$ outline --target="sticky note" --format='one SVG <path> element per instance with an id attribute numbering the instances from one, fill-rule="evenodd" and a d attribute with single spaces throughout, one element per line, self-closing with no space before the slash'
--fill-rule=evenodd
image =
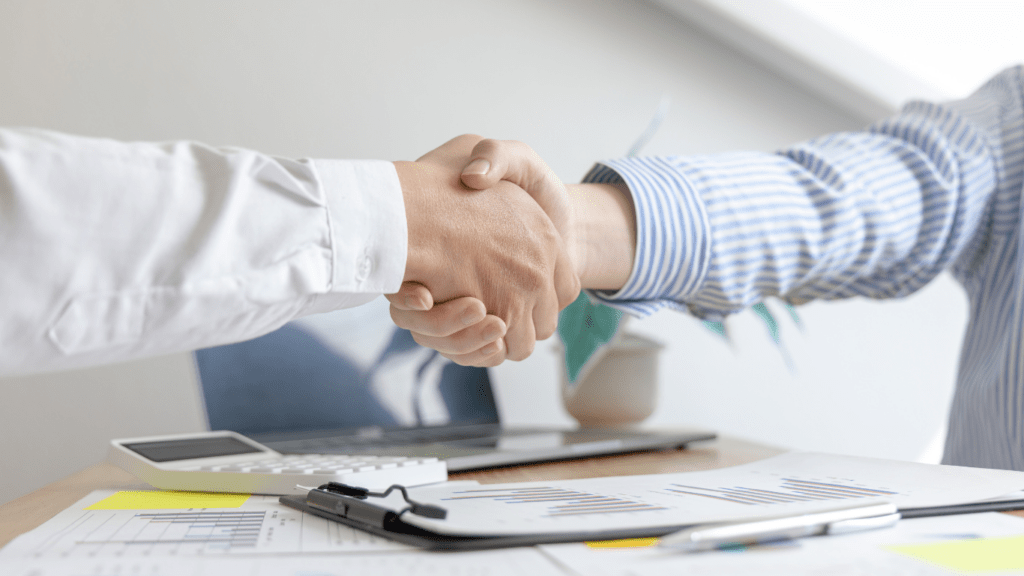
<path id="1" fill-rule="evenodd" d="M 633 548 L 654 546 L 658 541 L 658 538 L 639 538 L 585 542 L 589 548 Z"/>
<path id="2" fill-rule="evenodd" d="M 248 500 L 251 495 L 245 494 L 214 493 L 177 491 L 120 491 L 87 507 L 86 510 L 139 510 L 162 509 L 215 508 L 238 508 Z"/>
<path id="3" fill-rule="evenodd" d="M 978 539 L 911 545 L 887 546 L 886 549 L 924 561 L 941 567 L 960 572 L 971 572 L 1024 570 L 1024 536 Z"/>

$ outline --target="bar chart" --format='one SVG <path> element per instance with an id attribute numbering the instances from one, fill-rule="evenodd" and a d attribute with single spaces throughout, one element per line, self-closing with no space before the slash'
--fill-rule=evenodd
<path id="1" fill-rule="evenodd" d="M 445 500 L 455 500 L 484 499 L 514 505 L 548 503 L 546 517 L 560 517 L 599 514 L 659 511 L 668 509 L 664 507 L 647 503 L 631 498 L 599 494 L 556 487 L 533 487 L 517 489 L 485 489 L 460 491 Z"/>
<path id="2" fill-rule="evenodd" d="M 754 506 L 806 502 L 900 496 L 899 492 L 856 485 L 851 482 L 815 480 L 796 478 L 781 478 L 776 489 L 771 489 L 740 486 L 707 488 L 698 486 L 681 484 L 673 484 L 666 490 L 672 493 L 694 496 Z"/>

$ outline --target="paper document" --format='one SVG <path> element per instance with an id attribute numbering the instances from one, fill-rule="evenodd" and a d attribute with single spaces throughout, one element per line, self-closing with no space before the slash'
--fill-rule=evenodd
<path id="1" fill-rule="evenodd" d="M 540 547 L 548 556 L 578 573 L 590 576 L 663 576 L 669 574 L 731 576 L 870 575 L 931 576 L 980 573 L 1016 574 L 1024 574 L 1024 554 L 1007 552 L 1006 544 L 1024 535 L 1024 519 L 1000 513 L 977 514 L 924 518 L 901 521 L 893 528 L 836 536 L 813 537 L 767 545 L 691 554 L 668 551 L 653 546 L 615 548 L 581 544 L 547 545 Z"/>
<path id="2" fill-rule="evenodd" d="M 333 522 L 282 506 L 276 496 L 258 496 L 216 495 L 236 498 L 231 502 L 222 501 L 223 508 L 182 508 L 124 509 L 125 502 L 155 502 L 173 501 L 188 504 L 181 497 L 169 498 L 166 492 L 153 491 L 148 498 L 140 498 L 137 493 L 108 491 L 92 493 L 34 530 L 18 537 L 0 551 L 0 561 L 15 558 L 124 558 L 172 555 L 178 557 L 249 554 L 275 554 L 313 552 L 362 552 L 408 550 L 412 548 Z"/>
<path id="3" fill-rule="evenodd" d="M 371 576 L 394 575 L 461 576 L 566 576 L 564 572 L 535 548 L 453 554 L 441 554 L 425 552 L 298 556 L 281 557 L 277 556 L 251 557 L 169 557 L 121 559 L 111 558 L 64 560 L 18 560 L 0 563 L 0 571 L 6 576 Z"/>
<path id="4" fill-rule="evenodd" d="M 711 471 L 559 481 L 467 486 L 438 485 L 412 488 L 412 498 L 449 509 L 447 519 L 439 520 L 404 514 L 404 521 L 445 534 L 474 535 L 503 535 L 577 532 L 582 533 L 762 518 L 838 508 L 875 501 L 895 503 L 900 508 L 954 504 L 989 499 L 1024 488 L 1024 472 L 945 466 L 810 453 L 790 453 L 749 464 Z M 397 508 L 402 504 L 390 498 L 386 505 Z"/>

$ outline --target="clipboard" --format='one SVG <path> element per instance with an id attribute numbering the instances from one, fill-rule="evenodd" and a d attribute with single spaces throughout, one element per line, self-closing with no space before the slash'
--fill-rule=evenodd
<path id="1" fill-rule="evenodd" d="M 306 498 L 290 496 L 280 498 L 280 502 L 287 506 L 391 540 L 429 550 L 442 551 L 464 551 L 575 542 L 660 537 L 692 527 L 693 523 L 671 526 L 661 525 L 652 527 L 580 532 L 539 533 L 507 535 L 485 535 L 448 534 L 426 529 L 404 521 L 402 517 L 407 513 L 438 519 L 446 518 L 446 510 L 435 505 L 419 503 L 410 499 L 405 487 L 396 484 L 381 493 L 333 482 L 310 490 Z M 994 511 L 1024 510 L 1024 499 L 979 502 L 942 506 L 903 508 L 897 510 L 903 519 Z M 394 491 L 401 492 L 408 506 L 398 511 L 369 502 L 369 498 L 384 498 Z"/>
<path id="2" fill-rule="evenodd" d="M 430 530 L 405 522 L 401 517 L 409 513 L 444 519 L 445 510 L 436 506 L 418 503 L 410 499 L 404 486 L 394 485 L 383 492 L 377 493 L 365 489 L 332 482 L 311 490 L 305 498 L 294 496 L 281 497 L 280 502 L 287 506 L 391 540 L 429 550 L 442 551 L 466 551 L 573 542 L 659 537 L 690 526 L 685 525 L 588 532 L 570 532 L 480 536 L 446 534 Z M 384 498 L 393 491 L 400 491 L 410 506 L 398 512 L 366 501 L 371 497 Z"/>

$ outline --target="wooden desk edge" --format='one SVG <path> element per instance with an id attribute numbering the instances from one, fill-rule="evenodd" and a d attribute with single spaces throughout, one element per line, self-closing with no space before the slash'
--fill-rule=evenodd
<path id="1" fill-rule="evenodd" d="M 570 479 L 603 476 L 662 473 L 714 469 L 747 463 L 784 453 L 781 449 L 727 437 L 713 441 L 696 443 L 687 449 L 647 452 L 501 468 L 451 474 L 450 479 L 470 479 L 488 483 Z M 98 489 L 143 490 L 152 488 L 128 473 L 110 464 L 100 463 L 0 506 L 0 548 L 19 535 L 32 530 L 93 491 Z M 1010 514 L 1024 517 L 1024 512 L 1014 512 Z"/>
<path id="2" fill-rule="evenodd" d="M 732 438 L 723 438 L 713 441 L 695 443 L 689 449 L 648 452 L 484 470 L 450 474 L 451 479 L 472 479 L 487 483 L 565 479 L 617 475 L 625 475 L 719 468 L 753 461 L 780 454 L 783 450 Z M 112 464 L 100 463 L 0 506 L 0 548 L 17 536 L 33 529 L 93 491 L 101 489 L 130 490 L 144 490 L 153 488 Z"/>

